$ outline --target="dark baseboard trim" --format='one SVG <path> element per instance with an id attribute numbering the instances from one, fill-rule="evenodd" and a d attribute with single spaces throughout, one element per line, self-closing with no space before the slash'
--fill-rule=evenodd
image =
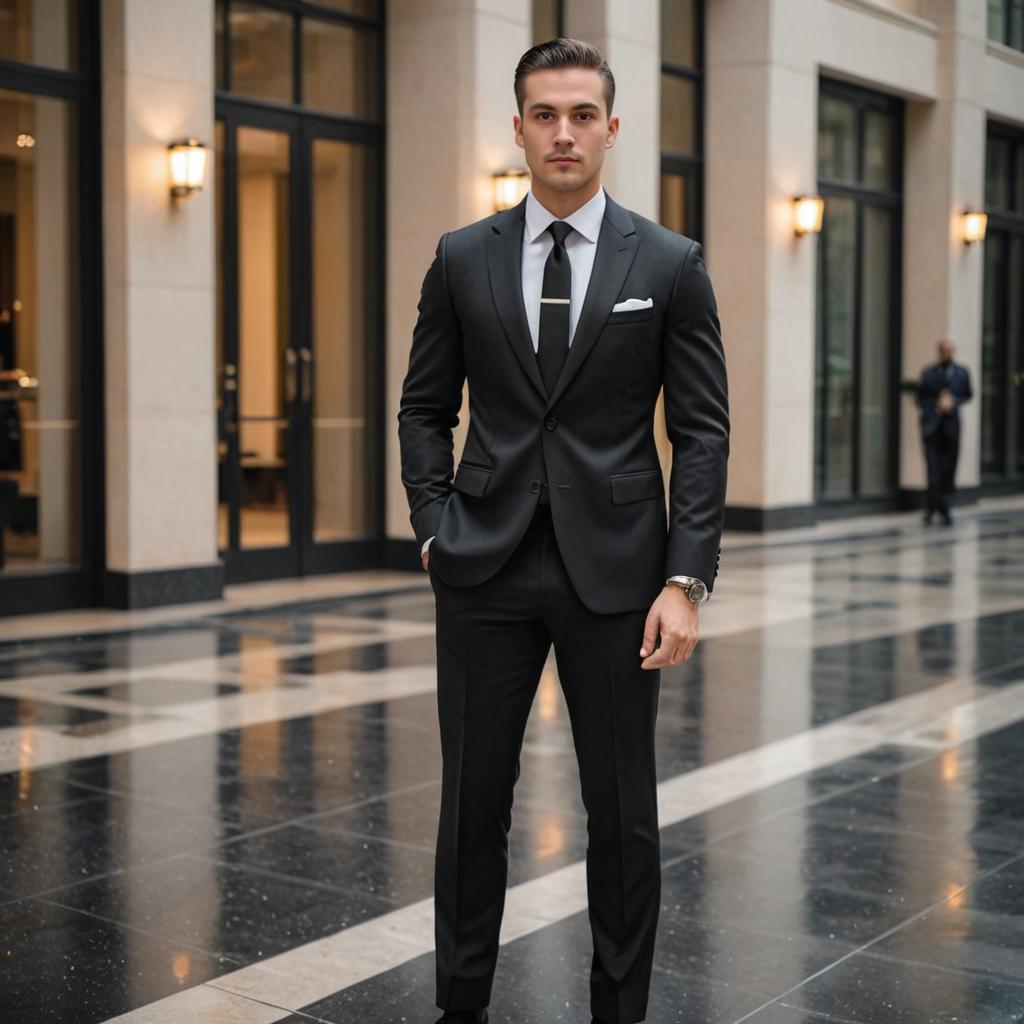
<path id="1" fill-rule="evenodd" d="M 925 508 L 927 493 L 925 489 L 902 488 L 893 495 L 883 498 L 833 502 L 765 509 L 755 507 L 727 505 L 725 512 L 725 529 L 740 532 L 756 532 L 812 526 L 816 523 Z M 998 494 L 1015 493 L 1004 486 L 983 486 L 959 487 L 950 504 L 959 507 L 975 504 L 983 497 Z"/>
<path id="2" fill-rule="evenodd" d="M 724 529 L 728 530 L 748 532 L 762 532 L 771 530 L 804 527 L 813 525 L 817 520 L 817 508 L 812 505 L 767 508 L 726 505 Z"/>
<path id="3" fill-rule="evenodd" d="M 175 604 L 222 599 L 224 583 L 224 566 L 221 561 L 212 565 L 176 568 L 129 573 L 118 571 L 108 571 L 105 578 L 104 603 L 106 607 L 124 610 L 140 609 Z"/>
<path id="4" fill-rule="evenodd" d="M 383 561 L 382 568 L 390 570 L 409 571 L 417 570 L 422 573 L 422 565 L 419 555 L 419 543 L 414 539 L 386 538 L 383 543 L 381 551 Z"/>

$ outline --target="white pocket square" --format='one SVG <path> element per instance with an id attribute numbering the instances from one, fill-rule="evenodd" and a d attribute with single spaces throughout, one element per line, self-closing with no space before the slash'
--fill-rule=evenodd
<path id="1" fill-rule="evenodd" d="M 638 309 L 649 308 L 653 306 L 653 297 L 646 298 L 648 299 L 631 298 L 615 304 L 612 308 L 612 312 L 619 312 Z"/>

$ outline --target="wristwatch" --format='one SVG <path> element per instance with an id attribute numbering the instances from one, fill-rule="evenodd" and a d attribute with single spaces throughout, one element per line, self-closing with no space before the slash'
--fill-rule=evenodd
<path id="1" fill-rule="evenodd" d="M 691 603 L 698 605 L 706 601 L 709 596 L 707 588 L 703 581 L 695 577 L 683 575 L 670 576 L 666 581 L 666 585 L 676 585 L 682 588 Z"/>

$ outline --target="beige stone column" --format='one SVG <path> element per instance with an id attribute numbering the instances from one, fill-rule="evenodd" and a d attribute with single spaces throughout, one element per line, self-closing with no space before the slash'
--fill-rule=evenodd
<path id="1" fill-rule="evenodd" d="M 708 266 L 716 291 L 729 371 L 732 436 L 726 525 L 750 527 L 799 524 L 810 520 L 813 489 L 814 324 L 816 236 L 794 236 L 791 197 L 816 190 L 817 74 L 813 48 L 814 6 L 811 0 L 715 0 L 707 5 L 705 139 L 705 225 Z"/>
<path id="2" fill-rule="evenodd" d="M 978 485 L 980 461 L 980 396 L 983 247 L 962 242 L 960 214 L 964 209 L 984 209 L 984 169 L 986 138 L 985 83 L 986 22 L 984 6 L 969 0 L 922 0 L 921 14 L 937 26 L 936 95 L 934 101 L 906 103 L 902 357 L 904 379 L 919 377 L 922 366 L 936 360 L 936 344 L 942 337 L 954 340 L 957 360 L 969 367 L 976 397 L 961 410 L 961 444 L 956 483 L 962 488 Z M 927 483 L 917 414 L 911 396 L 902 398 L 900 480 L 903 488 L 924 489 Z"/>
<path id="3" fill-rule="evenodd" d="M 213 0 L 103 0 L 102 15 L 107 514 L 108 601 L 129 606 L 219 596 L 222 577 L 216 536 L 215 317 L 215 273 Z M 170 199 L 166 144 L 185 135 L 197 137 L 211 148 L 205 188 L 186 200 Z"/>
<path id="4" fill-rule="evenodd" d="M 515 145 L 512 119 L 516 111 L 512 77 L 519 58 L 530 45 L 530 0 L 476 0 L 447 6 L 426 0 L 395 0 L 388 5 L 387 63 L 388 71 L 387 108 L 387 268 L 388 358 L 386 415 L 388 462 L 387 536 L 398 539 L 412 538 L 406 495 L 401 481 L 396 417 L 422 282 L 441 234 L 493 213 L 492 173 L 510 167 L 527 168 L 523 151 Z M 455 438 L 456 461 L 464 441 L 469 405 L 465 394 Z"/>
<path id="5" fill-rule="evenodd" d="M 620 117 L 620 134 L 615 146 L 607 152 L 602 175 L 604 187 L 620 204 L 653 220 L 658 220 L 660 176 L 660 71 L 659 0 L 565 0 L 565 27 L 567 35 L 600 46 L 616 79 L 616 95 L 612 113 Z"/>

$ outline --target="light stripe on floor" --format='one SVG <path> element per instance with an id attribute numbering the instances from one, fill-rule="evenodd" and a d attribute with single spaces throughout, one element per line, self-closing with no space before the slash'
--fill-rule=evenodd
<path id="1" fill-rule="evenodd" d="M 992 691 L 959 679 L 923 692 L 885 702 L 846 717 L 667 780 L 658 786 L 660 824 L 665 827 L 775 784 L 836 763 L 891 742 L 916 744 L 939 752 L 1024 718 L 1024 680 Z M 237 1020 L 270 1024 L 304 1007 L 434 950 L 432 897 L 264 960 L 112 1019 L 121 1024 L 221 1024 Z M 503 945 L 587 909 L 585 861 L 579 861 L 508 889 L 500 939 Z"/>

